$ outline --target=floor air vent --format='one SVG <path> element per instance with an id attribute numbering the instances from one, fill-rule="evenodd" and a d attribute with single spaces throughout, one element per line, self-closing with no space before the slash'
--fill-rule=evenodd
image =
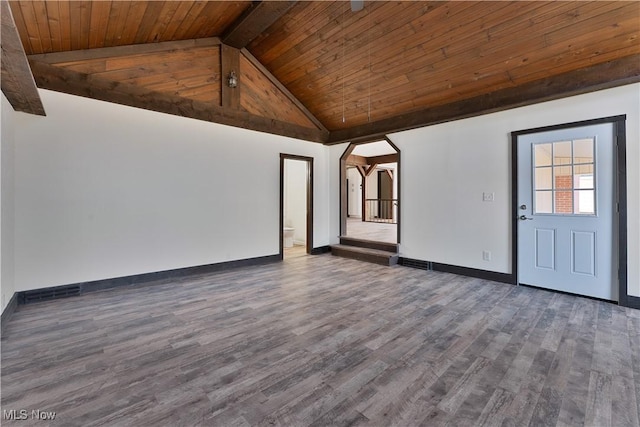
<path id="1" fill-rule="evenodd" d="M 414 268 L 426 270 L 432 270 L 432 263 L 428 261 L 416 260 L 417 259 L 402 258 L 400 264 L 404 266 Z"/>
<path id="2" fill-rule="evenodd" d="M 54 299 L 63 298 L 80 295 L 80 286 L 65 286 L 63 287 L 59 287 L 37 290 L 25 291 L 22 296 L 22 303 L 27 304 L 35 302 L 52 300 Z"/>

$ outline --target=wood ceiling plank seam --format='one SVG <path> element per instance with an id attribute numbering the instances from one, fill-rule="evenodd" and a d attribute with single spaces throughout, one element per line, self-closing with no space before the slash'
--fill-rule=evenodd
<path id="1" fill-rule="evenodd" d="M 29 42 L 30 49 L 24 51 L 38 53 L 42 53 L 43 51 L 42 43 L 40 38 L 38 26 L 26 25 L 25 30 L 26 28 L 28 34 Z M 20 1 L 19 4 L 22 14 L 25 23 L 30 22 L 36 21 L 34 6 L 31 1 Z"/>
<path id="2" fill-rule="evenodd" d="M 323 123 L 307 108 L 305 104 L 300 101 L 297 97 L 290 92 L 288 88 L 281 83 L 258 59 L 254 57 L 248 49 L 241 49 L 242 57 L 249 63 L 259 71 L 285 96 L 320 130 L 327 132 L 327 130 Z"/>
<path id="3" fill-rule="evenodd" d="M 529 45 L 525 46 L 521 46 L 514 48 L 512 44 L 510 49 L 504 51 L 504 55 L 508 55 L 511 52 L 526 52 L 519 56 L 507 59 L 503 57 L 493 59 L 493 64 L 482 69 L 477 69 L 474 73 L 479 81 L 482 76 L 486 77 L 490 73 L 501 73 L 505 72 L 505 60 L 514 64 L 526 64 L 527 69 L 533 67 L 547 69 L 551 64 L 542 64 L 538 62 L 538 56 L 545 58 L 553 57 L 556 59 L 561 58 L 563 53 L 566 55 L 575 55 L 575 50 L 566 51 L 566 43 L 560 43 L 555 46 L 546 46 L 542 40 L 537 40 L 537 46 Z M 617 45 L 613 40 L 616 36 L 616 32 L 622 32 L 622 28 L 614 27 L 611 34 L 604 34 L 600 33 L 586 32 L 584 45 L 579 49 L 587 49 L 594 48 L 593 39 L 600 40 L 600 44 L 596 50 L 603 49 L 605 43 L 612 45 Z M 437 70 L 442 73 L 446 70 L 451 70 L 456 65 Z M 481 60 L 486 63 L 492 59 L 485 57 Z M 506 69 L 507 71 L 519 68 L 513 66 Z M 417 80 L 414 78 L 410 75 L 410 80 Z M 571 41 L 576 44 L 576 38 Z"/>
<path id="4" fill-rule="evenodd" d="M 81 22 L 80 20 L 81 30 L 80 43 L 81 49 L 89 49 L 89 41 L 91 30 L 91 13 L 93 6 L 94 2 L 90 0 L 84 0 L 80 3 L 82 4 L 81 11 Z"/>
<path id="5" fill-rule="evenodd" d="M 397 14 L 395 19 L 388 21 L 384 20 L 387 24 L 372 25 L 375 32 L 372 38 L 374 40 L 386 40 L 385 47 L 385 51 L 391 48 L 387 46 L 393 46 L 397 43 L 400 47 L 398 51 L 393 51 L 397 57 L 407 49 L 407 44 L 401 44 L 407 41 L 413 42 L 416 36 L 415 31 L 409 24 L 416 19 L 413 10 L 402 15 L 404 19 L 399 19 Z M 308 76 L 311 79 L 318 81 L 314 78 L 317 74 L 327 76 L 326 67 L 336 63 L 333 59 L 335 52 L 328 52 L 314 59 L 306 65 L 305 73 L 297 77 L 304 79 Z M 295 87 L 296 79 L 294 75 L 286 74 L 286 70 L 278 70 L 278 75 L 287 86 Z M 387 60 L 383 57 L 377 61 L 377 49 L 373 49 L 371 65 L 372 69 Z M 367 50 L 366 43 L 367 37 L 363 36 L 361 49 L 355 51 L 366 52 Z M 309 45 L 303 48 L 308 52 L 307 57 L 313 57 L 315 54 Z M 348 58 L 344 66 L 347 70 L 351 65 Z M 433 13 L 437 8 L 428 10 L 427 15 Z M 353 50 L 353 45 L 347 44 L 346 48 Z M 398 35 L 401 32 L 405 35 L 398 40 Z M 362 22 L 366 25 L 367 20 L 363 18 Z M 378 18 L 374 16 L 373 21 L 376 22 Z M 342 36 L 337 33 L 338 39 Z M 375 35 L 378 31 L 381 35 Z M 294 73 L 298 70 L 293 69 Z"/>
<path id="6" fill-rule="evenodd" d="M 46 4 L 46 10 L 50 33 L 51 40 L 51 44 L 52 52 L 62 51 L 62 46 L 61 23 L 60 18 L 59 7 L 58 2 L 54 2 L 48 1 Z"/>
<path id="7" fill-rule="evenodd" d="M 128 45 L 134 44 L 136 35 L 142 19 L 148 6 L 148 1 L 137 1 L 133 0 L 131 3 L 128 13 L 125 18 L 125 22 L 118 44 L 119 45 L 123 44 Z"/>
<path id="8" fill-rule="evenodd" d="M 163 82 L 168 80 L 173 81 L 196 76 L 201 75 L 213 76 L 218 82 L 220 78 L 220 72 L 219 68 L 210 68 L 208 69 L 185 70 L 179 71 L 171 71 L 171 72 L 155 74 L 151 76 L 145 76 L 134 78 L 120 80 L 122 82 L 135 85 L 146 86 Z"/>
<path id="9" fill-rule="evenodd" d="M 88 74 L 101 73 L 106 71 L 106 60 L 95 60 L 88 62 L 73 63 L 67 64 L 56 64 L 56 66 L 69 69 L 74 71 L 86 73 Z"/>
<path id="10" fill-rule="evenodd" d="M 486 29 L 483 25 L 471 34 L 465 34 L 465 32 L 456 32 L 452 34 L 454 42 L 446 44 L 442 47 L 446 52 L 445 58 L 454 57 L 469 51 L 478 49 L 479 47 L 485 50 L 488 45 L 494 46 L 499 38 L 497 35 L 502 33 L 489 34 L 493 27 Z M 527 3 L 520 6 L 520 2 L 516 2 L 517 9 L 513 11 L 507 7 L 502 9 L 508 13 L 504 15 L 494 15 L 497 21 L 502 16 L 508 17 L 509 25 L 503 29 L 506 39 L 511 41 L 520 40 L 524 37 L 532 38 L 531 31 L 527 31 L 522 34 L 513 27 L 519 22 L 524 22 L 526 27 L 531 27 L 533 24 L 525 24 L 530 21 L 535 17 L 537 12 L 543 8 L 544 3 L 539 2 Z M 483 38 L 487 40 L 482 43 L 478 43 L 476 39 L 481 33 Z M 519 37 L 513 37 L 514 33 L 518 33 Z M 522 30 L 530 30 L 530 28 L 523 28 Z"/>
<path id="11" fill-rule="evenodd" d="M 176 94 L 177 96 L 190 99 L 200 99 L 207 100 L 209 99 L 214 100 L 216 96 L 211 96 L 215 93 L 218 93 L 213 89 L 211 89 L 211 85 L 204 86 L 194 87 L 177 91 Z"/>
<path id="12" fill-rule="evenodd" d="M 239 49 L 244 48 L 254 39 L 272 25 L 297 3 L 297 0 L 282 0 L 277 2 L 255 2 L 233 22 L 226 28 L 221 36 L 222 42 Z"/>
<path id="13" fill-rule="evenodd" d="M 58 10 L 61 24 L 60 29 L 61 33 L 60 34 L 61 40 L 62 50 L 71 50 L 71 20 L 70 18 L 71 14 L 69 4 L 68 2 L 58 2 Z"/>
<path id="14" fill-rule="evenodd" d="M 212 14 L 215 18 L 210 24 L 203 26 L 195 37 L 201 37 L 213 31 L 218 36 L 222 38 L 223 35 L 231 25 L 245 13 L 245 11 L 251 7 L 252 2 L 234 2 L 233 5 L 235 8 L 231 14 L 228 7 L 219 6 Z"/>
<path id="15" fill-rule="evenodd" d="M 36 19 L 36 24 L 38 28 L 38 32 L 40 36 L 42 47 L 42 52 L 45 53 L 52 51 L 51 35 L 46 5 L 45 1 L 39 0 L 37 1 L 32 1 L 32 5 L 34 10 L 34 15 Z"/>
<path id="16" fill-rule="evenodd" d="M 115 71 L 143 66 L 148 67 L 152 65 L 161 64 L 169 62 L 184 61 L 192 60 L 200 57 L 199 53 L 201 49 L 177 49 L 175 50 L 165 51 L 149 54 L 132 55 L 126 56 L 106 58 L 106 71 Z M 203 50 L 205 54 L 211 51 L 211 47 Z"/>
<path id="17" fill-rule="evenodd" d="M 597 32 L 601 34 L 607 27 L 616 26 L 616 22 L 612 23 L 612 19 L 625 19 L 633 22 L 637 26 L 640 19 L 640 3 L 635 2 L 619 2 L 624 5 L 617 9 L 608 11 L 599 15 L 590 17 L 588 19 L 580 20 L 581 25 L 572 25 L 560 28 L 545 34 L 545 40 L 547 44 L 552 45 L 583 35 L 582 24 L 589 28 L 598 28 Z"/>
<path id="18" fill-rule="evenodd" d="M 162 10 L 160 12 L 145 42 L 147 43 L 163 41 L 166 40 L 164 37 L 165 32 L 169 24 L 173 19 L 180 4 L 179 2 L 171 1 L 164 1 Z"/>
<path id="19" fill-rule="evenodd" d="M 307 128 L 277 120 L 260 117 L 241 111 L 233 111 L 208 103 L 200 102 L 164 93 L 160 93 L 136 86 L 111 81 L 98 77 L 70 71 L 42 62 L 31 60 L 31 66 L 38 85 L 43 88 L 130 106 L 155 111 L 223 124 L 320 143 L 326 142 L 328 134 L 316 129 Z"/>
<path id="20" fill-rule="evenodd" d="M 16 27 L 24 49 L 25 53 L 29 53 L 33 51 L 30 39 L 26 25 L 23 15 L 21 5 L 19 1 L 10 1 L 10 8 L 14 19 L 14 23 Z"/>
<path id="21" fill-rule="evenodd" d="M 626 32 L 620 31 L 620 34 L 613 34 L 607 37 L 600 37 L 600 34 L 593 34 L 592 37 L 597 41 L 606 41 L 607 45 L 592 43 L 593 40 L 587 40 L 580 44 L 571 46 L 569 51 L 564 43 L 554 46 L 548 46 L 543 50 L 532 52 L 528 55 L 520 55 L 510 60 L 513 64 L 508 70 L 511 78 L 517 83 L 519 79 L 528 75 L 530 69 L 542 67 L 542 73 L 547 72 L 551 74 L 549 66 L 555 66 L 560 62 L 568 58 L 573 61 L 572 63 L 589 61 L 592 66 L 595 59 L 611 50 L 608 46 L 613 47 L 617 50 L 622 47 L 631 46 L 640 52 L 640 47 L 637 43 L 638 35 L 637 31 Z M 493 72 L 497 72 L 501 64 L 494 64 L 483 69 L 479 70 L 482 74 L 487 74 Z M 597 60 L 597 62 L 607 62 L 602 60 Z"/>
<path id="22" fill-rule="evenodd" d="M 240 104 L 248 111 L 260 115 L 273 118 L 285 118 L 289 121 L 305 126 L 324 128 L 322 125 L 318 126 L 314 121 L 310 119 L 305 111 L 299 107 L 299 103 L 294 102 L 276 85 L 271 80 L 260 68 L 255 66 L 251 61 L 244 56 L 245 52 L 241 58 L 241 78 L 243 82 Z"/>
<path id="23" fill-rule="evenodd" d="M 182 61 L 178 64 L 163 64 L 153 67 L 148 67 L 142 66 L 137 68 L 123 69 L 112 72 L 94 72 L 89 74 L 98 74 L 103 78 L 121 82 L 141 84 L 142 81 L 150 82 L 156 79 L 150 77 L 160 76 L 164 76 L 166 82 L 171 82 L 185 78 L 188 76 L 198 75 L 219 76 L 220 74 L 212 64 L 207 64 L 207 66 L 200 66 L 190 61 Z M 179 75 L 175 74 L 180 71 L 180 64 L 183 70 L 187 67 L 191 68 Z M 89 73 L 81 69 L 67 68 L 72 70 Z"/>
<path id="24" fill-rule="evenodd" d="M 290 33 L 291 42 L 282 44 L 282 49 L 275 52 L 273 58 L 269 60 L 260 56 L 259 60 L 270 69 L 277 69 L 280 64 L 290 64 L 281 58 L 285 57 L 289 59 L 301 55 L 307 54 L 314 43 L 319 44 L 326 44 L 333 34 L 341 30 L 341 22 L 346 19 L 346 6 L 337 6 L 333 5 L 326 16 L 318 16 L 318 19 L 310 21 L 305 28 L 301 31 Z"/>
<path id="25" fill-rule="evenodd" d="M 373 16 L 371 26 L 374 32 L 372 39 L 383 40 L 383 36 L 389 36 L 393 30 L 398 27 L 402 27 L 411 34 L 414 35 L 414 30 L 404 24 L 408 23 L 415 18 L 415 13 L 413 10 L 409 11 L 404 10 L 403 17 L 401 20 L 397 18 L 397 13 L 394 19 L 380 18 L 376 15 Z M 327 37 L 326 35 L 320 39 L 316 38 L 312 44 L 304 44 L 304 50 L 314 56 L 313 47 L 326 43 Z M 333 26 L 333 34 L 335 34 L 336 44 L 339 47 L 343 46 L 341 40 L 345 37 L 340 25 L 329 24 Z M 369 23 L 365 13 L 363 18 L 359 18 L 360 27 L 353 25 L 349 25 L 349 28 L 361 28 L 366 31 Z M 383 3 L 382 6 L 378 6 L 372 13 L 380 14 L 384 16 L 389 14 L 386 10 L 390 3 Z M 331 56 L 335 56 L 335 51 L 328 51 L 324 60 L 320 59 L 318 63 L 322 66 L 333 61 Z M 364 33 L 360 38 L 364 47 L 367 37 Z M 349 48 L 355 44 L 349 41 Z M 347 33 L 347 38 L 355 38 Z M 375 35 L 378 33 L 383 33 L 379 36 Z M 429 13 L 434 11 L 430 9 Z"/>
<path id="26" fill-rule="evenodd" d="M 105 46 L 105 41 L 112 3 L 111 0 L 103 0 L 101 1 L 92 3 L 89 40 L 89 48 L 101 48 Z"/>
<path id="27" fill-rule="evenodd" d="M 395 74 L 403 72 L 402 68 L 404 63 L 415 64 L 410 66 L 419 69 L 421 68 L 420 62 L 416 60 L 424 56 L 427 51 L 422 44 L 422 41 L 418 40 L 414 41 L 412 45 L 407 44 L 407 39 L 402 39 L 398 40 L 398 44 L 404 46 L 401 51 L 393 52 L 393 56 L 399 59 L 393 63 L 385 62 L 385 66 L 381 66 L 385 60 L 376 60 L 375 58 L 383 56 L 374 53 L 372 56 L 371 66 L 376 74 Z M 466 34 L 470 38 L 477 38 L 477 34 L 481 32 L 480 30 L 470 33 L 467 27 L 463 27 L 460 34 L 455 34 L 455 38 Z M 444 55 L 440 49 L 435 49 L 433 55 L 437 59 L 443 59 Z M 466 22 L 475 22 L 468 16 L 454 15 Z M 474 14 L 477 21 L 485 15 L 479 14 Z M 490 8 L 484 8 L 487 15 L 492 13 Z M 439 30 L 433 30 L 443 34 L 447 33 L 444 29 Z M 412 21 L 411 25 L 415 25 L 416 21 Z M 397 38 L 394 35 L 394 42 Z M 465 8 L 465 13 L 469 10 Z M 447 37 L 454 37 L 447 35 Z"/>
<path id="28" fill-rule="evenodd" d="M 218 84 L 214 77 L 210 76 L 198 76 L 189 78 L 173 81 L 175 82 L 164 82 L 156 84 L 145 85 L 144 87 L 153 91 L 163 91 L 161 92 L 171 91 L 178 95 L 180 91 L 199 88 L 200 87 L 207 87 Z"/>
<path id="29" fill-rule="evenodd" d="M 297 44 L 301 41 L 290 36 L 294 31 L 288 29 L 294 27 L 297 28 L 313 28 L 311 21 L 331 6 L 331 2 L 319 1 L 311 1 L 309 2 L 299 2 L 286 14 L 270 28 L 268 32 L 264 32 L 253 41 L 246 47 L 254 55 L 267 63 L 277 56 L 279 51 L 291 44 Z M 262 43 L 267 39 L 269 43 Z"/>
<path id="30" fill-rule="evenodd" d="M 176 10 L 163 35 L 163 40 L 177 40 L 176 33 L 177 31 L 186 17 L 194 2 L 192 1 L 180 1 Z"/>
<path id="31" fill-rule="evenodd" d="M 207 2 L 202 10 L 193 22 L 187 32 L 187 38 L 197 38 L 203 32 L 207 35 L 214 35 L 221 36 L 222 30 L 216 26 L 221 22 L 220 20 L 222 14 L 217 10 L 219 5 L 215 2 Z"/>
<path id="32" fill-rule="evenodd" d="M 533 72 L 525 76 L 518 76 L 518 84 L 522 84 L 538 80 L 542 77 L 549 75 L 549 71 L 551 71 L 553 75 L 562 73 L 580 66 L 584 65 L 584 61 L 571 63 L 551 68 L 542 72 Z M 640 51 L 636 45 L 598 55 L 598 61 L 589 62 L 587 66 L 610 62 L 618 58 L 622 58 L 639 54 Z"/>
<path id="33" fill-rule="evenodd" d="M 271 61 L 266 62 L 265 66 L 278 72 L 278 77 L 285 84 L 289 83 L 283 79 L 287 77 L 283 71 L 288 67 L 296 68 L 291 61 L 294 59 L 303 63 L 308 63 L 308 58 L 315 56 L 315 47 L 320 46 L 325 50 L 329 44 L 329 56 L 333 57 L 342 52 L 342 46 L 344 39 L 343 25 L 347 32 L 349 27 L 347 22 L 351 17 L 351 15 L 341 14 L 342 9 L 337 9 L 337 14 L 334 19 L 328 19 L 323 22 L 324 26 L 320 28 L 311 27 L 305 31 L 306 37 L 302 40 L 290 46 Z"/>
<path id="34" fill-rule="evenodd" d="M 174 39 L 181 39 L 188 38 L 187 36 L 188 32 L 195 21 L 198 17 L 205 5 L 205 2 L 199 1 L 195 1 L 180 24 L 174 35 Z"/>
<path id="35" fill-rule="evenodd" d="M 84 2 L 80 1 L 75 2 L 69 2 L 70 37 L 72 50 L 80 50 L 85 48 L 81 40 L 82 39 L 83 21 L 82 17 L 83 13 L 83 9 L 85 6 Z M 86 34 L 88 38 L 88 32 L 84 34 Z M 44 53 L 43 51 L 38 53 Z"/>
<path id="36" fill-rule="evenodd" d="M 123 30 L 131 3 L 129 2 L 115 1 L 111 4 L 111 8 L 105 37 L 105 47 L 111 47 L 120 45 Z"/>
<path id="37" fill-rule="evenodd" d="M 570 72 L 561 75 L 536 81 L 528 84 L 491 93 L 471 99 L 454 102 L 437 108 L 429 108 L 419 111 L 344 130 L 332 131 L 327 144 L 331 145 L 336 143 L 359 140 L 424 126 L 471 117 L 565 97 L 633 83 L 640 81 L 640 54 Z"/>
<path id="38" fill-rule="evenodd" d="M 215 61 L 213 57 L 207 60 L 189 61 L 180 61 L 156 67 L 148 67 L 153 72 L 138 72 L 134 69 L 126 70 L 122 70 L 117 74 L 103 74 L 103 77 L 125 82 L 140 84 L 162 79 L 173 80 L 179 79 L 196 75 L 204 75 L 210 73 L 220 73 L 218 61 Z"/>
<path id="39" fill-rule="evenodd" d="M 415 54 L 418 59 L 422 54 L 423 56 L 423 52 L 421 51 L 419 46 L 418 45 L 415 49 L 414 47 Z M 413 63 L 418 63 L 412 59 L 414 58 L 409 57 L 406 62 Z M 386 72 L 392 73 L 395 73 L 395 71 L 390 70 Z M 475 34 L 472 34 L 468 37 L 475 37 Z M 376 70 L 376 72 L 380 72 L 384 73 L 386 71 L 382 71 Z M 375 58 L 376 54 L 375 53 L 371 56 Z M 439 50 L 436 54 L 440 55 Z M 405 54 L 405 58 L 407 58 L 406 52 Z M 372 64 L 373 67 L 376 64 Z M 412 24 L 415 25 L 415 22 Z M 373 63 L 375 60 L 371 62 Z M 464 20 L 467 21 L 467 19 Z"/>
<path id="40" fill-rule="evenodd" d="M 395 91 L 402 90 L 402 88 L 394 88 L 393 90 Z"/>
<path id="41" fill-rule="evenodd" d="M 152 31 L 161 15 L 162 10 L 164 9 L 165 3 L 164 1 L 149 1 L 147 6 L 141 19 L 133 41 L 134 44 L 149 42 L 155 42 L 160 40 L 149 40 L 152 35 Z"/>

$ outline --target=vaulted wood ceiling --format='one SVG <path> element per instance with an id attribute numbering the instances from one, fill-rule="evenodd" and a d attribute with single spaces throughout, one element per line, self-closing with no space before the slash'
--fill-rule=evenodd
<path id="1" fill-rule="evenodd" d="M 604 88 L 640 81 L 640 2 L 485 1 L 475 2 L 380 1 L 366 2 L 363 11 L 352 12 L 348 1 L 292 2 L 110 1 L 10 1 L 15 26 L 39 87 L 325 143 L 378 138 L 386 133 Z M 239 87 L 231 90 L 225 83 L 230 71 L 238 72 Z"/>

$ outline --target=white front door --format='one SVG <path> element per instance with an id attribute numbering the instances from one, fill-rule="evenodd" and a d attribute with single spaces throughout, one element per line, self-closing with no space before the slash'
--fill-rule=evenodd
<path id="1" fill-rule="evenodd" d="M 518 283 L 610 300 L 618 300 L 617 275 L 613 267 L 617 262 L 614 241 L 614 125 L 609 123 L 581 127 L 517 135 L 518 165 Z"/>

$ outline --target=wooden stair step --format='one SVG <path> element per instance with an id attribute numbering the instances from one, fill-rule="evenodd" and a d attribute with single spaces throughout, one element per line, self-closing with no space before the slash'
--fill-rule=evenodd
<path id="1" fill-rule="evenodd" d="M 382 242 L 362 239 L 349 237 L 345 236 L 340 236 L 340 244 L 345 245 L 380 250 L 394 253 L 398 253 L 398 245 L 394 243 Z"/>
<path id="2" fill-rule="evenodd" d="M 337 245 L 331 245 L 331 249 L 332 255 L 378 264 L 391 266 L 397 264 L 398 260 L 398 254 L 383 250 L 367 248 L 339 244 Z"/>

